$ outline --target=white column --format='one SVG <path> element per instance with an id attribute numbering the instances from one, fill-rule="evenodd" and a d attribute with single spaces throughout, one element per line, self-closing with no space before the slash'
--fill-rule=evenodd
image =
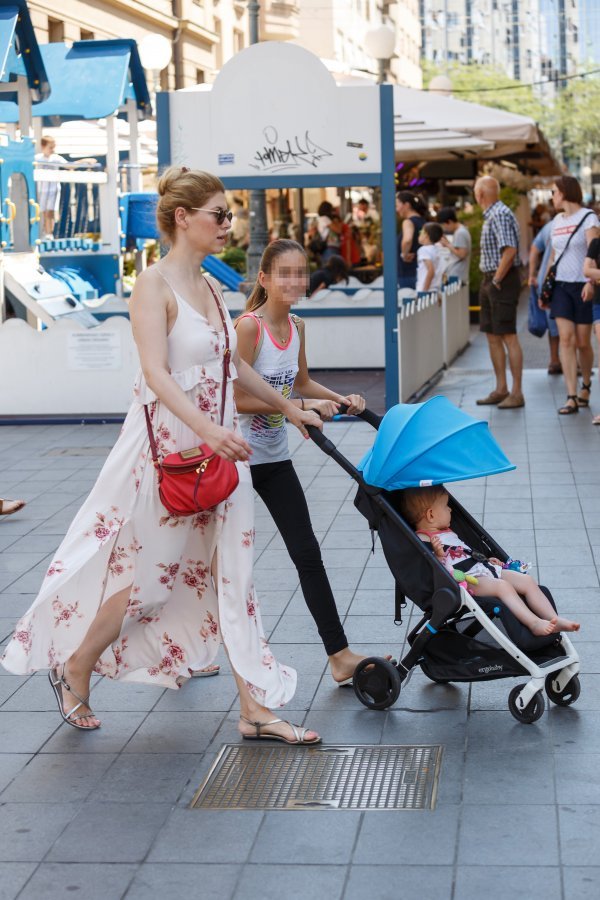
<path id="1" fill-rule="evenodd" d="M 128 177 L 128 189 L 132 192 L 138 192 L 142 191 L 142 177 L 139 162 L 140 155 L 139 150 L 139 139 L 138 116 L 137 104 L 134 98 L 127 99 L 127 116 L 129 127 L 129 161 L 130 165 Z"/>
<path id="2" fill-rule="evenodd" d="M 118 167 L 119 163 L 116 121 L 116 116 L 108 116 L 106 120 L 107 148 L 106 167 L 107 182 L 101 186 L 99 198 L 100 204 L 102 243 L 103 250 L 120 254 L 120 220 L 118 208 L 119 198 L 119 178 Z"/>

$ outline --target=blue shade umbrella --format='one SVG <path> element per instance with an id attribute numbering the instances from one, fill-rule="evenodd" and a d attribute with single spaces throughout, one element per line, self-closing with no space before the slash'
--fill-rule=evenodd
<path id="1" fill-rule="evenodd" d="M 424 486 L 481 477 L 508 471 L 517 468 L 506 457 L 490 432 L 486 422 L 474 419 L 440 395 L 419 404 L 400 404 L 391 408 L 383 418 L 373 446 L 357 466 L 368 484 L 388 490 Z"/>

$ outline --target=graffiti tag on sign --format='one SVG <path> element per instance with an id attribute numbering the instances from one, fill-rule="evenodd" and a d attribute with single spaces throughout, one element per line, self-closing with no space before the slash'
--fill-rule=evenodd
<path id="1" fill-rule="evenodd" d="M 333 155 L 331 152 L 320 146 L 311 138 L 308 129 L 301 136 L 297 134 L 290 138 L 280 139 L 276 128 L 268 125 L 263 131 L 265 141 L 262 147 L 257 148 L 249 165 L 256 170 L 264 172 L 274 172 L 299 168 L 305 164 L 316 169 L 322 160 Z"/>

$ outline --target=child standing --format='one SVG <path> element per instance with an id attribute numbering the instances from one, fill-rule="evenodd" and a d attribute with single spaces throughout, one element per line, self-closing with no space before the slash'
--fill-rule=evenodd
<path id="1" fill-rule="evenodd" d="M 356 666 L 363 658 L 349 648 L 311 522 L 304 492 L 290 458 L 285 418 L 270 404 L 259 401 L 236 384 L 235 397 L 242 433 L 252 449 L 250 469 L 254 488 L 267 507 L 283 539 L 289 554 L 298 571 L 302 591 L 309 610 L 316 624 L 327 654 L 333 679 L 339 684 L 349 681 Z M 302 247 L 294 241 L 282 239 L 270 243 L 263 254 L 257 282 L 249 298 L 245 312 L 237 321 L 238 353 L 264 380 L 287 398 L 295 391 L 303 397 L 291 402 L 305 410 L 317 410 L 323 419 L 330 419 L 336 414 L 341 403 L 348 404 L 350 414 L 365 410 L 365 400 L 357 394 L 343 396 L 312 380 L 306 362 L 304 322 L 290 314 L 290 307 L 306 294 L 308 272 L 306 255 Z"/>
<path id="2" fill-rule="evenodd" d="M 404 490 L 401 503 L 401 513 L 423 541 L 431 544 L 433 552 L 440 561 L 450 569 L 454 568 L 477 577 L 478 584 L 469 587 L 473 596 L 497 597 L 536 637 L 563 631 L 578 631 L 581 625 L 557 616 L 552 605 L 531 576 L 507 569 L 502 569 L 502 562 L 495 558 L 485 559 L 476 554 L 451 530 L 451 511 L 448 501 L 448 494 L 443 485 L 424 488 L 412 488 Z"/>
<path id="3" fill-rule="evenodd" d="M 443 229 L 438 223 L 426 223 L 421 230 L 418 237 L 419 247 L 417 254 L 417 279 L 416 288 L 417 292 L 438 291 L 441 287 L 444 265 L 440 247 L 440 242 L 443 236 Z"/>

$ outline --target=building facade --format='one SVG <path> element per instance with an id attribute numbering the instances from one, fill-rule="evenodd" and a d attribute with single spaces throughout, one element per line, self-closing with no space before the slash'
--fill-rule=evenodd
<path id="1" fill-rule="evenodd" d="M 579 63 L 579 3 L 586 0 L 528 0 L 527 4 L 520 0 L 421 0 L 420 7 L 422 38 L 422 57 L 438 64 L 458 62 L 466 64 L 477 63 L 498 68 L 514 79 L 530 83 L 551 79 L 558 80 L 561 75 L 573 74 Z"/>
<path id="2" fill-rule="evenodd" d="M 161 76 L 161 88 L 172 89 L 213 81 L 224 63 L 249 43 L 248 0 L 93 0 L 61 0 L 60 4 L 47 0 L 28 0 L 31 16 L 40 43 L 126 37 L 140 41 L 146 34 L 160 34 L 172 42 L 173 60 Z M 342 70 L 375 73 L 377 66 L 362 47 L 365 32 L 386 19 L 397 32 L 397 56 L 390 63 L 390 80 L 414 87 L 421 87 L 419 0 L 402 0 L 392 3 L 375 0 L 260 0 L 259 31 L 261 40 L 295 41 L 325 59 L 334 60 Z"/>

